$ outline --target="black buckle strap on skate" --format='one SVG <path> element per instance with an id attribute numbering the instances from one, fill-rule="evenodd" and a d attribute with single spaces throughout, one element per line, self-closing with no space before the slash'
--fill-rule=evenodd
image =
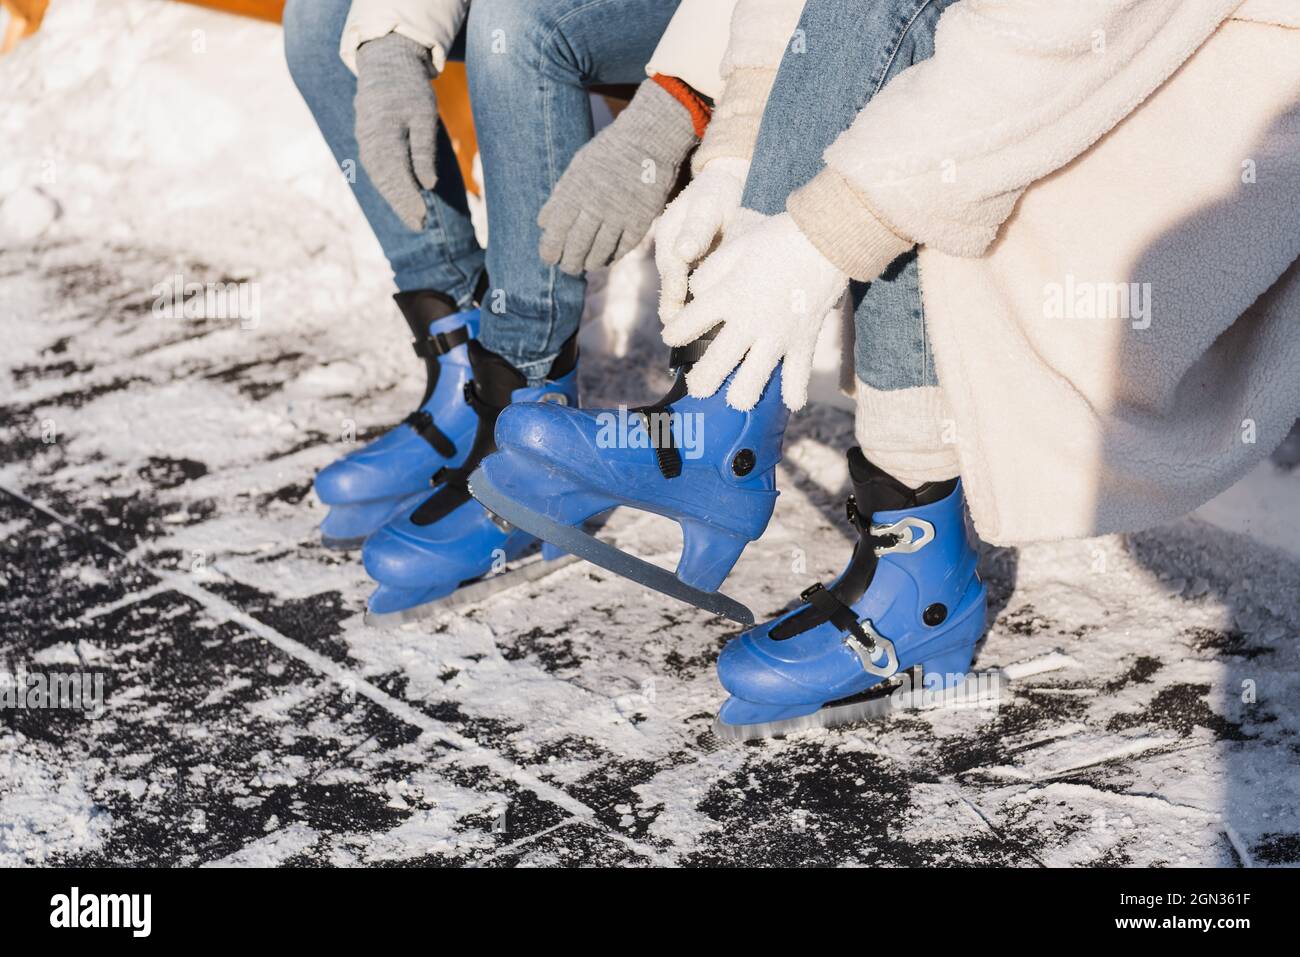
<path id="1" fill-rule="evenodd" d="M 441 520 L 472 499 L 468 485 L 469 477 L 487 455 L 495 451 L 494 431 L 497 418 L 509 401 L 514 390 L 523 387 L 525 381 L 520 373 L 498 356 L 489 352 L 476 341 L 471 341 L 468 347 L 475 378 L 465 383 L 463 394 L 465 402 L 476 414 L 478 421 L 473 441 L 461 466 L 440 468 L 431 478 L 430 483 L 435 492 L 411 514 L 411 523 L 417 526 L 427 526 Z"/>
<path id="2" fill-rule="evenodd" d="M 875 534 L 864 520 L 857 506 L 856 496 L 850 495 L 846 502 L 846 517 L 849 523 L 859 532 L 860 536 L 866 540 L 872 545 L 873 551 L 889 549 L 899 544 L 902 540 L 902 536 L 893 533 L 882 535 Z"/>
<path id="3" fill-rule="evenodd" d="M 672 347 L 670 351 L 670 359 L 669 366 L 670 370 L 677 370 L 691 365 L 698 361 L 705 353 L 712 342 L 711 338 L 702 337 L 684 346 Z"/>
<path id="4" fill-rule="evenodd" d="M 850 495 L 846 501 L 845 511 L 847 520 L 860 534 L 864 531 L 861 517 L 857 507 L 856 496 Z"/>
<path id="5" fill-rule="evenodd" d="M 412 345 L 415 354 L 424 360 L 433 360 L 449 352 L 456 347 L 469 341 L 470 337 L 468 327 L 461 326 L 448 332 L 439 332 L 417 338 Z"/>
<path id="6" fill-rule="evenodd" d="M 421 405 L 429 401 L 436 386 L 440 370 L 436 359 L 471 340 L 468 326 L 460 326 L 448 332 L 440 332 L 417 338 L 412 344 L 414 353 L 425 361 L 428 375 L 425 393 Z M 414 412 L 405 419 L 404 423 L 413 429 L 444 458 L 452 458 L 456 453 L 456 446 L 443 431 L 437 426 L 429 413 L 421 409 Z"/>
<path id="7" fill-rule="evenodd" d="M 655 450 L 659 469 L 666 479 L 673 479 L 679 477 L 682 471 L 682 459 L 676 445 L 672 429 L 672 411 L 670 405 L 658 404 L 632 409 L 632 414 L 640 416 L 652 445 Z"/>
<path id="8" fill-rule="evenodd" d="M 840 630 L 849 632 L 872 653 L 877 649 L 875 640 L 861 625 L 853 609 L 841 601 L 829 590 L 819 583 L 805 590 L 800 596 L 803 601 L 819 612 Z"/>
<path id="9" fill-rule="evenodd" d="M 395 295 L 394 299 L 413 336 L 413 350 L 423 361 L 426 372 L 426 381 L 423 396 L 417 405 L 424 406 L 434 393 L 439 378 L 440 368 L 437 357 L 454 346 L 460 337 L 469 338 L 468 329 L 462 325 L 448 334 L 430 335 L 429 330 L 432 324 L 444 320 L 460 311 L 456 301 L 448 295 L 438 291 L 429 289 L 400 292 Z"/>
<path id="10" fill-rule="evenodd" d="M 430 484 L 437 490 L 413 512 L 411 518 L 412 524 L 423 527 L 437 522 L 472 499 L 468 489 L 468 474 L 462 469 L 440 469 L 431 477 Z"/>
<path id="11" fill-rule="evenodd" d="M 404 420 L 404 424 L 408 425 L 436 451 L 445 458 L 452 458 L 456 453 L 456 446 L 449 438 L 435 423 L 432 416 L 424 410 L 418 410 L 410 415 Z"/>
<path id="12" fill-rule="evenodd" d="M 468 486 L 468 478 L 484 456 L 495 448 L 491 435 L 499 409 L 484 401 L 479 395 L 472 380 L 465 384 L 463 395 L 466 401 L 479 417 L 479 425 L 474 444 L 465 463 L 458 467 L 441 467 L 430 477 L 430 486 L 437 490 L 412 513 L 411 522 L 418 526 L 426 526 L 441 520 L 472 498 Z"/>
<path id="13" fill-rule="evenodd" d="M 685 346 L 672 348 L 670 360 L 671 368 L 676 374 L 674 384 L 667 394 L 652 404 L 630 410 L 632 414 L 640 416 L 655 450 L 660 471 L 668 479 L 680 477 L 682 470 L 682 461 L 672 430 L 672 404 L 688 395 L 685 369 L 702 355 L 712 340 L 712 332 Z M 658 427 L 658 423 L 662 423 L 667 427 Z"/>
<path id="14" fill-rule="evenodd" d="M 956 479 L 941 483 L 929 483 L 912 490 L 868 462 L 856 447 L 848 453 L 849 472 L 855 491 L 846 501 L 846 520 L 859 534 L 851 559 L 841 576 L 828 588 L 818 584 L 801 595 L 807 605 L 781 622 L 768 633 L 773 640 L 787 640 L 830 621 L 872 649 L 874 642 L 868 639 L 849 606 L 865 594 L 873 582 L 882 554 L 894 551 L 914 551 L 924 545 L 935 532 L 927 523 L 912 519 L 904 519 L 889 526 L 891 531 L 880 533 L 871 521 L 878 512 L 904 510 L 938 502 L 952 493 L 958 484 Z M 920 539 L 914 539 L 915 530 L 929 528 Z"/>
<path id="15" fill-rule="evenodd" d="M 851 561 L 840 579 L 829 588 L 821 584 L 814 585 L 801 594 L 801 598 L 808 607 L 782 621 L 769 632 L 769 637 L 777 641 L 788 640 L 829 621 L 842 631 L 848 631 L 870 649 L 874 649 L 874 642 L 861 627 L 848 604 L 862 596 L 874 578 L 879 559 L 876 549 L 885 549 L 897 545 L 900 540 L 898 534 L 878 535 L 872 533 L 869 516 L 864 518 L 855 495 L 850 495 L 846 503 L 846 519 L 859 535 Z"/>
<path id="16" fill-rule="evenodd" d="M 683 346 L 676 346 L 670 348 L 669 370 L 674 372 L 688 368 L 704 356 L 709 347 L 716 338 L 719 327 L 715 326 L 691 342 Z"/>

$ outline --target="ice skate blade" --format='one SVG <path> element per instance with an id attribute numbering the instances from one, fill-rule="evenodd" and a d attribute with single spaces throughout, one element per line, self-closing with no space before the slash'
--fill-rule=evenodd
<path id="1" fill-rule="evenodd" d="M 468 583 L 446 597 L 400 611 L 381 613 L 365 612 L 363 622 L 368 627 L 390 629 L 429 619 L 440 612 L 451 611 L 482 602 L 498 594 L 522 585 L 539 580 L 576 562 L 576 558 L 569 554 L 547 562 L 537 554 L 534 559 L 518 566 Z"/>
<path id="2" fill-rule="evenodd" d="M 746 626 L 754 624 L 753 614 L 746 606 L 718 592 L 705 592 L 681 582 L 673 573 L 622 551 L 577 528 L 561 524 L 519 504 L 501 494 L 489 481 L 480 467 L 468 479 L 471 494 L 487 509 L 511 524 L 569 553 L 666 595 Z"/>
<path id="3" fill-rule="evenodd" d="M 713 723 L 712 733 L 722 741 L 743 742 L 778 736 L 806 730 L 831 729 L 881 719 L 895 712 L 987 707 L 998 704 L 1003 690 L 1011 681 L 1004 670 L 996 668 L 971 673 L 964 682 L 947 689 L 927 689 L 920 682 L 910 683 L 905 687 L 897 680 L 879 685 L 862 694 L 838 703 L 828 703 L 810 714 L 773 721 L 747 724 L 727 724 L 719 718 Z"/>
<path id="4" fill-rule="evenodd" d="M 366 541 L 366 537 L 344 538 L 333 538 L 326 536 L 322 536 L 320 542 L 323 547 L 329 550 L 338 551 L 350 551 L 358 549 L 362 547 Z"/>
<path id="5" fill-rule="evenodd" d="M 722 741 L 742 742 L 777 736 L 810 729 L 830 729 L 882 718 L 896 711 L 938 710 L 944 708 L 981 708 L 997 705 L 1004 690 L 1015 682 L 1052 671 L 1075 666 L 1078 662 L 1064 654 L 1056 651 L 1005 666 L 970 672 L 965 682 L 950 689 L 926 689 L 914 670 L 908 673 L 912 679 L 909 690 L 898 692 L 903 680 L 896 678 L 851 699 L 829 703 L 811 714 L 775 721 L 744 724 L 727 724 L 716 718 L 712 731 Z M 978 679 L 972 688 L 967 688 L 972 677 Z"/>

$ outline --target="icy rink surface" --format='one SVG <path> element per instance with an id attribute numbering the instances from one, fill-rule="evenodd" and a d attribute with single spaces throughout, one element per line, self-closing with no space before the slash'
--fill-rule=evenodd
<path id="1" fill-rule="evenodd" d="M 729 864 L 1300 865 L 1300 471 L 1270 462 L 1192 518 L 1140 535 L 985 552 L 983 570 L 997 611 L 977 666 L 1003 666 L 1059 651 L 1071 664 L 1015 684 L 997 708 L 900 714 L 874 724 L 746 746 L 720 743 L 708 730 L 722 697 L 712 663 L 732 628 L 581 563 L 460 612 L 390 632 L 366 627 L 360 615 L 369 586 L 357 558 L 320 549 L 311 475 L 343 452 L 353 429 L 364 440 L 409 412 L 420 386 L 381 256 L 287 76 L 277 28 L 154 0 L 59 0 L 39 35 L 0 65 L 0 671 L 83 667 L 107 672 L 110 697 L 103 717 L 0 709 L 0 864 Z M 767 535 L 744 555 L 727 590 L 767 617 L 844 564 L 852 541 L 842 517 L 849 415 L 823 404 L 792 421 L 777 513 Z M 592 283 L 582 383 L 589 404 L 639 404 L 667 385 L 653 317 L 654 269 L 642 255 Z M 188 282 L 252 281 L 259 293 L 258 320 L 156 317 L 154 288 L 180 274 Z M 655 518 L 620 512 L 606 532 L 620 547 L 669 563 L 678 533 Z"/>

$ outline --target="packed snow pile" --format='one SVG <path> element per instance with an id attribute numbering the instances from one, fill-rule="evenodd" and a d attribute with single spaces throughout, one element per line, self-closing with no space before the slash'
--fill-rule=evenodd
<path id="1" fill-rule="evenodd" d="M 356 557 L 322 550 L 311 477 L 362 436 L 401 420 L 421 385 L 380 252 L 288 76 L 276 27 L 159 0 L 57 0 L 38 35 L 0 62 L 0 322 L 0 642 L 6 665 L 97 668 L 108 673 L 107 711 L 97 718 L 21 710 L 0 714 L 0 863 L 364 864 L 368 863 L 1275 864 L 1300 864 L 1300 471 L 1285 453 L 1190 519 L 1139 535 L 983 552 L 994 612 L 976 667 L 1018 667 L 1020 677 L 993 706 L 909 712 L 833 732 L 805 732 L 747 747 L 721 743 L 709 730 L 723 695 L 712 666 L 732 627 L 583 564 L 419 624 L 389 631 L 366 625 L 362 613 L 370 585 Z M 822 402 L 792 420 L 776 515 L 765 537 L 747 550 L 726 588 L 764 617 L 780 612 L 809 584 L 834 577 L 847 558 L 853 534 L 842 518 L 851 416 Z M 654 319 L 654 270 L 640 255 L 592 284 L 581 384 L 590 403 L 639 403 L 661 394 L 666 378 Z M 156 302 L 173 279 L 255 283 L 257 321 L 160 311 Z M 675 531 L 644 515 L 617 513 L 604 532 L 622 548 L 667 564 L 680 544 Z"/>
<path id="2" fill-rule="evenodd" d="M 0 153 L 0 209 L 5 243 L 79 237 L 110 245 L 156 236 L 175 250 L 261 270 L 299 268 L 320 259 L 328 236 L 330 268 L 349 270 L 335 284 L 345 289 L 362 277 L 385 277 L 380 254 L 288 76 L 279 27 L 160 0 L 62 0 L 51 5 L 41 30 L 0 64 L 4 76 L 3 149 Z"/>

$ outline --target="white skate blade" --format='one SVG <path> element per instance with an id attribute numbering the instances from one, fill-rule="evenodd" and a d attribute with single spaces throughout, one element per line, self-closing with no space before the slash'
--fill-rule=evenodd
<path id="1" fill-rule="evenodd" d="M 743 742 L 784 735 L 803 730 L 831 729 L 885 718 L 894 712 L 998 707 L 1005 689 L 1015 680 L 1067 667 L 1075 662 L 1064 654 L 1052 653 L 1006 667 L 971 672 L 963 682 L 950 688 L 925 688 L 923 677 L 908 682 L 905 689 L 902 678 L 897 677 L 858 696 L 838 702 L 831 702 L 811 714 L 768 722 L 738 725 L 725 724 L 716 718 L 711 731 L 722 741 Z M 908 672 L 909 679 L 915 672 Z"/>
<path id="2" fill-rule="evenodd" d="M 891 695 L 898 686 L 895 682 L 887 682 L 874 688 L 859 700 L 840 704 L 829 704 L 810 714 L 786 719 L 748 724 L 727 724 L 716 718 L 711 729 L 714 736 L 723 741 L 739 743 L 781 736 L 800 731 L 833 728 L 882 718 L 896 710 Z"/>
<path id="3" fill-rule="evenodd" d="M 588 534 L 580 529 L 561 524 L 517 503 L 500 493 L 488 480 L 480 467 L 469 478 L 470 492 L 480 504 L 510 524 L 622 577 L 630 579 L 668 596 L 747 626 L 754 624 L 753 613 L 744 605 L 719 592 L 705 592 L 683 583 L 671 572 L 631 555 Z"/>
<path id="4" fill-rule="evenodd" d="M 446 597 L 405 610 L 377 614 L 366 610 L 363 621 L 367 627 L 393 628 L 431 618 L 441 612 L 454 610 L 483 602 L 501 593 L 522 585 L 537 581 L 576 562 L 574 555 L 564 555 L 549 562 L 539 555 L 496 574 L 474 580 Z"/>

